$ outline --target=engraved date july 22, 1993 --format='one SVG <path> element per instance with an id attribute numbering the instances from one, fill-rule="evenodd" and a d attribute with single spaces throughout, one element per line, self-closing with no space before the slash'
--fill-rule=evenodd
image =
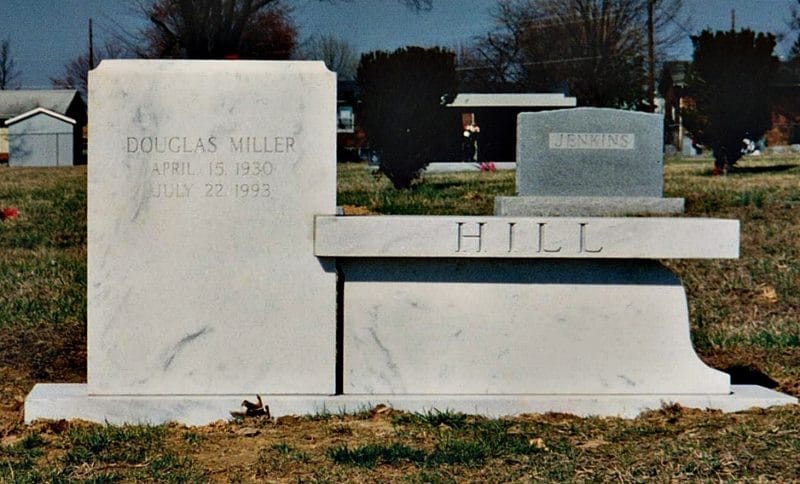
<path id="1" fill-rule="evenodd" d="M 271 189 L 270 184 L 262 183 L 206 183 L 197 186 L 191 183 L 157 183 L 150 186 L 149 198 L 161 198 L 165 199 L 178 198 L 187 198 L 197 196 L 208 198 L 269 198 L 271 195 Z"/>

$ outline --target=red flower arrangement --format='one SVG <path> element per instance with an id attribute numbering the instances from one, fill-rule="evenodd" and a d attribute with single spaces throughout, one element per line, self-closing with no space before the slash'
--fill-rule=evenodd
<path id="1" fill-rule="evenodd" d="M 8 219 L 12 219 L 17 218 L 18 214 L 18 209 L 14 207 L 9 207 L 0 209 L 0 221 Z"/>
<path id="2" fill-rule="evenodd" d="M 494 162 L 484 162 L 480 164 L 480 170 L 483 171 L 489 171 L 493 172 L 496 170 L 496 166 Z"/>

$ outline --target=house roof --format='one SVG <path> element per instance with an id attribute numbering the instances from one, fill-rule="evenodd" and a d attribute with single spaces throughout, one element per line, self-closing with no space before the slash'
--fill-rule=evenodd
<path id="1" fill-rule="evenodd" d="M 40 107 L 62 115 L 66 113 L 75 98 L 78 94 L 77 90 L 0 90 L 0 119 L 6 119 L 15 117 Z"/>
<path id="2" fill-rule="evenodd" d="M 72 124 L 76 124 L 76 120 L 72 118 L 65 116 L 45 108 L 39 107 L 36 108 L 9 119 L 5 121 L 5 125 L 8 126 L 38 114 L 44 114 L 68 123 Z"/>
<path id="3" fill-rule="evenodd" d="M 567 97 L 562 93 L 493 93 L 489 94 L 479 93 L 461 93 L 456 96 L 452 103 L 448 104 L 448 107 L 461 108 L 494 107 L 575 107 L 577 102 L 575 97 Z"/>

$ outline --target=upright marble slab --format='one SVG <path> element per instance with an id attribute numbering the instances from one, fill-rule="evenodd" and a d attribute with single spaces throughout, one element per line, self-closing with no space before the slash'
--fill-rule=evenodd
<path id="1" fill-rule="evenodd" d="M 335 269 L 313 256 L 314 214 L 335 214 L 335 75 L 320 62 L 270 62 L 105 60 L 89 77 L 88 271 L 88 395 L 331 394 L 335 388 Z"/>

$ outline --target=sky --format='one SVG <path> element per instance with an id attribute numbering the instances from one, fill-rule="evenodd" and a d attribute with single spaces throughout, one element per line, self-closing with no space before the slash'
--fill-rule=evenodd
<path id="1" fill-rule="evenodd" d="M 312 35 L 332 34 L 349 42 L 360 52 L 382 49 L 391 50 L 408 45 L 456 47 L 470 44 L 475 36 L 485 34 L 493 28 L 494 22 L 491 12 L 496 0 L 433 0 L 432 11 L 418 13 L 405 8 L 396 0 L 283 0 L 294 8 L 292 15 L 302 39 Z M 134 31 L 143 24 L 128 0 L 0 0 L 0 39 L 9 39 L 12 56 L 20 73 L 19 82 L 23 88 L 51 88 L 50 78 L 62 76 L 65 63 L 88 50 L 88 18 L 93 18 L 95 46 L 99 46 L 121 28 Z M 736 29 L 749 28 L 758 31 L 789 34 L 787 23 L 796 0 L 684 0 L 684 16 L 675 27 L 695 35 L 705 28 L 728 30 L 731 26 L 731 9 L 736 11 Z M 674 58 L 691 59 L 692 46 L 687 34 L 683 42 L 675 48 Z M 796 36 L 787 35 L 787 39 L 778 46 L 776 54 L 785 56 Z"/>

